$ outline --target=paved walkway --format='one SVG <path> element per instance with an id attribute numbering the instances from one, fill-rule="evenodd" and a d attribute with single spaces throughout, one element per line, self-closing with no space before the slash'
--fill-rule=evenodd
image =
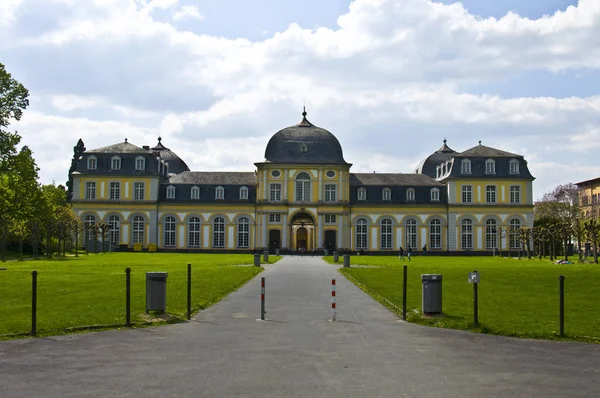
<path id="1" fill-rule="evenodd" d="M 189 323 L 136 330 L 114 331 L 36 339 L 0 342 L 0 397 L 28 397 L 362 397 L 600 397 L 600 345 L 512 339 L 458 331 L 430 328 L 404 323 L 337 273 L 335 268 L 316 257 L 286 257 L 220 303 L 199 314 Z M 337 280 L 339 313 L 337 322 L 330 322 L 330 280 L 334 275 Z M 267 278 L 267 322 L 259 321 L 260 276 Z"/>

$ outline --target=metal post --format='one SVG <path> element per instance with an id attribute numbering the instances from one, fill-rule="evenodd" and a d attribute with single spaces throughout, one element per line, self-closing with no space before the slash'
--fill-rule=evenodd
<path id="1" fill-rule="evenodd" d="M 36 336 L 37 330 L 37 279 L 38 271 L 32 271 L 32 321 L 31 332 L 32 336 Z"/>
<path id="2" fill-rule="evenodd" d="M 331 320 L 336 322 L 336 282 L 335 278 L 336 277 L 332 278 L 331 299 Z"/>
<path id="3" fill-rule="evenodd" d="M 405 322 L 406 321 L 407 303 L 407 265 L 403 265 L 403 286 L 402 307 L 402 318 Z"/>
<path id="4" fill-rule="evenodd" d="M 131 268 L 126 268 L 125 272 L 126 274 L 126 327 L 130 327 L 131 325 L 131 315 L 130 317 L 131 311 L 130 305 L 131 301 L 130 299 L 131 293 L 130 289 L 131 275 Z"/>
<path id="5" fill-rule="evenodd" d="M 265 320 L 265 277 L 262 277 L 261 280 L 261 320 Z"/>
<path id="6" fill-rule="evenodd" d="M 474 282 L 476 283 L 473 283 L 474 305 L 474 327 L 477 328 L 478 326 L 478 283 Z"/>
<path id="7" fill-rule="evenodd" d="M 191 289 L 192 283 L 191 285 L 192 269 L 191 264 L 188 264 L 187 277 L 187 319 L 190 320 L 191 318 Z"/>
<path id="8" fill-rule="evenodd" d="M 564 329 L 564 282 L 565 278 L 564 275 L 560 275 L 559 278 L 560 302 L 559 309 L 560 307 L 560 337 L 564 337 L 565 336 Z"/>

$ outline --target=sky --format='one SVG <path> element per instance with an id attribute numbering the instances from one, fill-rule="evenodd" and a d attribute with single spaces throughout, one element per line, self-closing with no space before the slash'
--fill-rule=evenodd
<path id="1" fill-rule="evenodd" d="M 336 135 L 354 172 L 412 172 L 417 164 L 440 147 L 445 137 L 453 150 L 463 151 L 481 143 L 524 156 L 534 177 L 534 199 L 560 184 L 600 177 L 600 163 L 596 157 L 600 143 L 600 0 L 439 0 L 300 0 L 1 0 L 0 5 L 0 63 L 30 91 L 30 106 L 20 122 L 12 124 L 35 153 L 42 183 L 65 183 L 75 143 L 82 138 L 88 150 L 128 140 L 139 146 L 156 144 L 158 136 L 195 171 L 251 171 L 263 158 L 268 139 L 279 130 L 299 122 L 304 104 L 310 121 Z"/>

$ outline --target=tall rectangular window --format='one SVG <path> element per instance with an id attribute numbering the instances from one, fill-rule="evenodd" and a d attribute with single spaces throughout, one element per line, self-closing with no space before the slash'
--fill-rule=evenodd
<path id="1" fill-rule="evenodd" d="M 334 184 L 326 184 L 325 187 L 325 201 L 328 202 L 335 202 L 336 200 L 336 185 Z"/>
<path id="2" fill-rule="evenodd" d="M 145 184 L 142 182 L 135 182 L 134 185 L 134 200 L 144 200 L 144 192 Z"/>
<path id="3" fill-rule="evenodd" d="M 486 202 L 489 203 L 496 203 L 496 186 L 486 186 Z"/>
<path id="4" fill-rule="evenodd" d="M 119 200 L 120 198 L 120 183 L 118 182 L 111 182 L 110 185 L 110 199 L 113 200 Z"/>
<path id="5" fill-rule="evenodd" d="M 510 203 L 520 203 L 520 186 L 511 186 L 510 189 Z"/>
<path id="6" fill-rule="evenodd" d="M 87 199 L 95 199 L 96 197 L 96 183 L 94 182 L 86 182 L 86 186 L 85 197 Z"/>
<path id="7" fill-rule="evenodd" d="M 114 170 L 120 170 L 121 168 L 121 159 L 118 157 L 113 157 L 111 160 L 111 169 Z"/>
<path id="8" fill-rule="evenodd" d="M 269 222 L 272 223 L 281 223 L 281 214 L 277 213 L 270 213 L 269 216 Z"/>
<path id="9" fill-rule="evenodd" d="M 463 185 L 462 188 L 462 202 L 465 203 L 472 203 L 472 186 L 470 185 Z"/>
<path id="10" fill-rule="evenodd" d="M 145 168 L 145 159 L 142 157 L 137 157 L 135 163 L 135 169 L 138 171 L 143 171 Z"/>
<path id="11" fill-rule="evenodd" d="M 87 168 L 91 170 L 93 170 L 97 169 L 97 161 L 96 157 L 89 157 L 88 159 Z"/>
<path id="12" fill-rule="evenodd" d="M 281 184 L 279 183 L 272 183 L 274 184 L 270 184 L 270 201 L 281 201 Z"/>
<path id="13" fill-rule="evenodd" d="M 335 224 L 336 222 L 336 214 L 325 214 L 325 218 L 324 216 L 325 222 L 327 224 Z"/>

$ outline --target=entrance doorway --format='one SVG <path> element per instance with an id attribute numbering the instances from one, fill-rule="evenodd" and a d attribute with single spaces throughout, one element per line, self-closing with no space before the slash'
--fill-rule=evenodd
<path id="1" fill-rule="evenodd" d="M 325 232 L 325 249 L 332 251 L 336 250 L 337 245 L 336 242 L 336 231 L 328 230 L 326 231 Z"/>
<path id="2" fill-rule="evenodd" d="M 313 217 L 309 214 L 305 212 L 300 212 L 292 217 L 290 224 L 292 249 L 298 251 L 311 251 L 315 249 L 315 225 Z"/>
<path id="3" fill-rule="evenodd" d="M 304 251 L 308 250 L 308 245 L 307 247 L 308 239 L 308 231 L 305 227 L 301 227 L 296 230 L 296 247 L 298 251 Z"/>
<path id="4" fill-rule="evenodd" d="M 269 230 L 269 250 L 272 251 L 281 247 L 281 231 L 277 229 L 278 230 L 272 229 L 274 230 Z"/>

